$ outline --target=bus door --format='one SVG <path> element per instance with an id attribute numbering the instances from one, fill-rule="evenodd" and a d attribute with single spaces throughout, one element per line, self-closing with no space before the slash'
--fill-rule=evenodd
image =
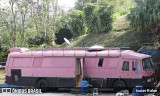
<path id="1" fill-rule="evenodd" d="M 123 59 L 121 62 L 120 73 L 119 77 L 121 81 L 122 79 L 121 83 L 122 82 L 122 80 L 124 85 L 122 86 L 130 86 L 130 85 L 132 81 L 132 76 L 131 69 L 131 65 L 130 60 L 126 59 Z"/>
<path id="2" fill-rule="evenodd" d="M 134 80 L 132 83 L 133 88 L 134 87 L 136 83 L 137 85 L 138 81 L 139 83 L 142 78 L 142 70 L 140 61 L 134 60 L 132 60 L 130 61 L 131 65 L 131 70 L 132 76 L 132 80 Z"/>
<path id="3" fill-rule="evenodd" d="M 84 58 L 76 58 L 76 69 L 75 70 L 76 74 L 75 72 L 76 76 L 76 86 L 79 87 L 80 85 L 81 80 L 82 82 L 83 76 L 83 68 Z"/>
<path id="4" fill-rule="evenodd" d="M 132 67 L 131 71 L 132 69 L 132 74 L 134 75 L 131 75 L 135 78 L 140 78 L 142 75 L 142 70 L 140 62 L 136 60 L 132 60 L 131 63 L 132 63 Z"/>
<path id="5" fill-rule="evenodd" d="M 127 79 L 129 79 L 131 77 L 130 70 L 131 72 L 130 68 L 131 66 L 130 65 L 130 61 L 128 60 L 124 60 L 123 59 L 122 64 L 120 71 L 121 75 L 120 73 L 120 78 Z"/>

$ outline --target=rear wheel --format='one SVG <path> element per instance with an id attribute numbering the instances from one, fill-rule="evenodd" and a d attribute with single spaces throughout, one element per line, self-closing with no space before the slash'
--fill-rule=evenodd
<path id="1" fill-rule="evenodd" d="M 41 79 L 36 82 L 36 87 L 42 90 L 42 92 L 45 92 L 49 90 L 49 82 L 45 79 Z"/>
<path id="2" fill-rule="evenodd" d="M 119 80 L 115 82 L 114 85 L 114 91 L 118 92 L 119 91 L 123 90 L 126 86 L 125 82 L 121 80 Z"/>

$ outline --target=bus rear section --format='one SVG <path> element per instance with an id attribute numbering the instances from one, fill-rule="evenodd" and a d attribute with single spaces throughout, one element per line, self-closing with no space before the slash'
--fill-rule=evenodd
<path id="1" fill-rule="evenodd" d="M 53 87 L 57 88 L 62 87 L 74 87 L 79 86 L 80 83 L 82 79 L 82 60 L 81 58 L 65 57 L 8 57 L 8 59 L 6 67 L 6 83 L 8 84 L 12 84 L 26 86 L 46 87 Z"/>

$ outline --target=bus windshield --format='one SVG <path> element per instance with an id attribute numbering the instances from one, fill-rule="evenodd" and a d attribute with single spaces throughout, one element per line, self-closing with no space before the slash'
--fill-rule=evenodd
<path id="1" fill-rule="evenodd" d="M 153 63 L 152 65 L 152 60 L 149 58 L 144 59 L 142 61 L 143 69 L 146 70 L 153 70 L 154 68 Z"/>

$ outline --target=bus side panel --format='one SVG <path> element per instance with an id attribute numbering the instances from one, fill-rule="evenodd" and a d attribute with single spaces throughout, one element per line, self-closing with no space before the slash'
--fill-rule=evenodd
<path id="1" fill-rule="evenodd" d="M 8 70 L 10 70 L 9 74 L 10 73 L 11 73 L 12 68 L 13 69 L 21 70 L 21 77 L 18 82 L 15 82 L 11 76 L 11 74 L 10 74 L 6 77 L 6 83 L 13 84 L 21 85 L 26 86 L 34 86 L 36 84 L 37 80 L 42 79 L 46 79 L 49 83 L 49 87 L 74 87 L 76 86 L 75 75 L 75 58 L 71 58 L 49 57 L 40 57 L 36 58 L 32 58 L 34 59 L 32 61 L 31 58 L 23 58 L 24 59 L 15 58 L 17 59 L 13 61 L 13 67 L 8 69 Z M 23 60 L 25 61 L 25 59 L 26 59 L 26 62 L 23 63 L 22 59 Z M 27 60 L 27 59 L 31 60 L 27 63 Z M 24 65 L 22 64 L 28 64 L 30 66 Z M 18 63 L 19 61 L 20 63 L 20 64 Z M 29 63 L 30 62 L 30 65 Z"/>
<path id="2" fill-rule="evenodd" d="M 43 59 L 40 66 L 36 67 L 38 66 L 34 66 L 40 64 L 39 63 L 40 62 L 35 62 L 37 60 L 35 59 L 39 59 L 40 58 L 35 58 L 33 67 L 33 76 L 48 77 L 75 77 L 75 59 L 73 58 L 69 58 L 65 57 L 67 58 L 59 57 L 43 57 L 45 58 L 41 58 Z M 39 64 L 37 64 L 35 63 L 37 63 Z"/>
<path id="3" fill-rule="evenodd" d="M 84 71 L 84 76 L 88 77 L 103 78 L 118 78 L 119 74 L 119 71 L 118 67 L 119 63 L 119 58 L 104 58 L 102 66 L 100 66 L 98 65 L 99 61 L 99 58 L 85 58 Z"/>
<path id="4" fill-rule="evenodd" d="M 33 75 L 31 76 L 36 77 L 65 77 L 63 78 L 67 77 L 66 78 L 70 77 L 74 78 L 75 76 L 74 69 L 72 68 L 51 68 L 47 67 L 49 68 L 34 68 L 32 69 Z"/>
<path id="5" fill-rule="evenodd" d="M 118 68 L 119 64 L 120 58 L 104 58 L 102 66 L 99 66 L 99 58 L 85 58 L 84 71 L 84 76 L 89 79 L 87 80 L 95 87 L 101 87 L 105 88 L 106 87 L 113 87 L 113 84 L 116 79 L 119 78 L 119 66 Z"/>

